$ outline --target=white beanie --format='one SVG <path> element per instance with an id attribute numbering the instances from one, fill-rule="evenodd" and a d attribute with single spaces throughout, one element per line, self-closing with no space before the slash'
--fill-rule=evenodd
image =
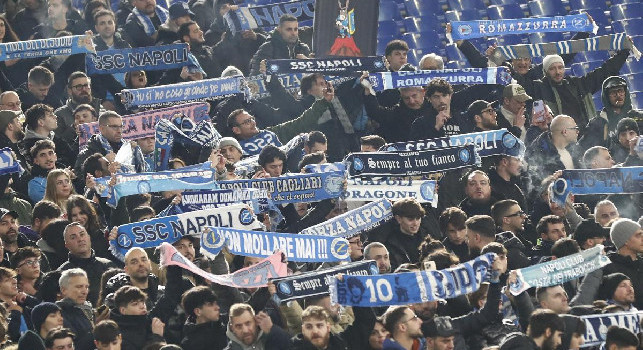
<path id="1" fill-rule="evenodd" d="M 560 63 L 564 65 L 564 62 L 561 56 L 557 55 L 548 55 L 544 57 L 543 62 L 543 71 L 546 75 L 549 68 L 553 63 Z"/>

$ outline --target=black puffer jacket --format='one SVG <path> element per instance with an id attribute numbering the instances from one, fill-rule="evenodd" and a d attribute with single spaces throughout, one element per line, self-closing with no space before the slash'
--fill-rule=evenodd
<path id="1" fill-rule="evenodd" d="M 123 315 L 116 311 L 112 311 L 110 314 L 110 319 L 117 323 L 122 335 L 122 342 L 121 349 L 126 350 L 136 350 L 143 349 L 145 345 L 157 342 L 165 342 L 164 338 L 152 332 L 151 325 L 151 318 L 146 315 Z"/>
<path id="2" fill-rule="evenodd" d="M 92 315 L 90 320 L 85 312 L 91 310 L 91 305 L 87 303 L 81 307 L 75 304 L 70 299 L 64 299 L 55 303 L 63 310 L 61 312 L 63 317 L 64 327 L 71 329 L 77 337 L 74 340 L 75 349 L 80 350 L 94 350 L 93 324 L 94 320 Z"/>
<path id="3" fill-rule="evenodd" d="M 132 285 L 130 276 L 123 272 L 115 275 L 108 280 L 105 287 L 104 294 L 106 297 L 105 304 L 111 308 L 114 308 L 113 301 L 113 294 L 122 287 Z M 147 294 L 148 298 L 146 301 L 147 310 L 151 310 L 154 305 L 164 294 L 164 287 L 159 288 L 159 280 L 157 276 L 150 273 L 148 276 L 148 287 L 143 291 Z"/>
<path id="4" fill-rule="evenodd" d="M 221 350 L 225 348 L 227 344 L 226 329 L 225 325 L 221 322 L 212 321 L 200 324 L 196 324 L 191 322 L 186 323 L 183 330 L 184 334 L 184 338 L 181 342 L 181 347 L 184 349 L 197 350 Z"/>
<path id="5" fill-rule="evenodd" d="M 617 253 L 607 254 L 611 261 L 612 262 L 603 268 L 603 276 L 618 272 L 622 273 L 629 277 L 634 287 L 634 291 L 643 291 L 643 259 L 640 255 L 637 260 L 633 260 L 628 256 L 624 256 Z M 634 306 L 639 310 L 643 309 L 643 297 L 637 292 Z"/>
<path id="6" fill-rule="evenodd" d="M 294 45 L 288 45 L 283 39 L 280 33 L 276 30 L 270 33 L 270 38 L 264 43 L 260 47 L 250 61 L 251 68 L 250 75 L 258 75 L 260 63 L 263 60 L 276 59 L 294 59 L 298 54 L 302 54 L 306 56 L 309 56 L 311 52 L 309 47 L 305 44 L 298 40 Z"/>
<path id="7" fill-rule="evenodd" d="M 90 286 L 87 300 L 91 302 L 93 305 L 96 304 L 100 290 L 101 285 L 100 281 L 103 273 L 108 269 L 116 266 L 114 263 L 104 258 L 96 257 L 93 249 L 90 258 L 80 258 L 71 254 L 70 252 L 68 261 L 62 264 L 58 269 L 59 271 L 63 271 L 75 268 L 82 268 L 87 274 Z"/>

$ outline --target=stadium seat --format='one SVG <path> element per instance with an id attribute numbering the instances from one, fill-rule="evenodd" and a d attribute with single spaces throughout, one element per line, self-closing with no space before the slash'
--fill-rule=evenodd
<path id="1" fill-rule="evenodd" d="M 533 44 L 540 43 L 555 42 L 564 40 L 562 33 L 556 32 L 543 32 L 539 33 L 533 33 L 529 34 L 529 42 Z"/>
<path id="2" fill-rule="evenodd" d="M 378 21 L 398 20 L 401 19 L 401 16 L 396 2 L 391 0 L 381 0 L 379 7 L 379 17 Z"/>
<path id="3" fill-rule="evenodd" d="M 569 3 L 571 10 L 580 10 L 589 9 L 600 8 L 604 11 L 608 10 L 606 1 L 604 0 L 569 0 Z"/>
<path id="4" fill-rule="evenodd" d="M 527 2 L 527 0 L 490 0 L 490 4 L 493 5 L 497 5 L 501 6 L 505 5 L 522 4 L 526 4 Z"/>
<path id="5" fill-rule="evenodd" d="M 629 90 L 632 92 L 643 92 L 643 73 L 640 73 L 636 74 L 629 74 L 624 76 L 628 82 Z"/>
<path id="6" fill-rule="evenodd" d="M 602 98 L 601 97 L 601 91 L 599 91 L 592 96 L 595 107 L 597 111 L 598 111 L 602 110 L 603 106 Z"/>
<path id="7" fill-rule="evenodd" d="M 491 44 L 495 42 L 499 46 L 504 46 L 517 45 L 522 44 L 527 42 L 526 36 L 522 35 L 506 35 L 504 36 L 500 36 L 493 38 L 496 40 L 491 41 L 490 45 Z M 525 38 L 525 40 L 522 39 Z"/>
<path id="8" fill-rule="evenodd" d="M 643 35 L 643 18 L 634 18 L 618 21 L 612 22 L 612 31 L 615 33 L 626 32 L 629 36 Z"/>
<path id="9" fill-rule="evenodd" d="M 643 73 L 643 60 L 639 61 L 632 57 L 630 57 L 625 63 L 619 73 L 623 75 L 626 74 Z"/>
<path id="10" fill-rule="evenodd" d="M 633 109 L 643 109 L 643 92 L 634 92 L 630 94 Z"/>
<path id="11" fill-rule="evenodd" d="M 396 37 L 398 36 L 400 32 L 398 28 L 397 24 L 395 21 L 391 20 L 392 21 L 383 21 L 379 22 L 378 27 L 378 37 Z"/>
<path id="12" fill-rule="evenodd" d="M 612 5 L 617 4 L 635 3 L 638 3 L 642 0 L 612 0 L 611 3 Z"/>
<path id="13" fill-rule="evenodd" d="M 436 1 L 414 0 L 406 0 L 405 4 L 408 16 L 421 17 L 421 16 L 434 15 L 442 19 L 444 18 L 444 11 L 441 4 Z"/>
<path id="14" fill-rule="evenodd" d="M 407 33 L 403 34 L 403 38 L 408 44 L 410 49 L 416 49 L 423 52 L 427 50 L 434 50 L 440 47 L 443 47 L 444 45 L 437 32 L 433 31 L 426 31 L 428 32 L 411 33 Z"/>
<path id="15" fill-rule="evenodd" d="M 490 20 L 505 19 L 513 19 L 524 18 L 525 15 L 521 8 L 519 4 L 509 4 L 500 6 L 498 5 L 493 5 L 487 8 L 487 12 Z"/>
<path id="16" fill-rule="evenodd" d="M 449 61 L 445 66 L 445 68 L 452 69 L 458 69 L 467 68 L 471 68 L 471 67 L 467 60 L 462 60 L 464 61 Z"/>
<path id="17" fill-rule="evenodd" d="M 572 74 L 575 76 L 579 76 L 577 77 L 583 76 L 596 68 L 600 67 L 604 62 L 602 61 L 590 61 L 592 62 L 573 63 L 571 66 Z"/>
<path id="18" fill-rule="evenodd" d="M 627 4 L 611 5 L 610 12 L 613 21 L 619 21 L 624 19 L 639 18 L 643 17 L 643 3 L 631 3 Z"/>
<path id="19" fill-rule="evenodd" d="M 403 21 L 406 32 L 419 32 L 430 31 L 443 32 L 443 29 L 441 27 L 441 23 L 437 17 L 433 15 L 426 15 L 428 16 L 416 17 L 406 17 Z"/>
<path id="20" fill-rule="evenodd" d="M 486 6 L 482 0 L 448 0 L 450 10 L 461 11 L 473 9 L 481 10 L 485 10 Z M 432 1 L 430 0 L 422 0 L 425 1 Z"/>
<path id="21" fill-rule="evenodd" d="M 466 60 L 465 56 L 463 54 L 458 48 L 456 44 L 447 44 L 446 47 L 446 55 L 449 61 L 459 61 Z"/>
<path id="22" fill-rule="evenodd" d="M 597 35 L 604 35 L 609 34 L 605 28 L 611 26 L 611 18 L 607 16 L 605 12 L 601 9 L 595 8 L 597 9 L 589 9 L 578 11 L 579 10 L 570 11 L 570 14 L 578 14 L 582 12 L 588 13 L 595 21 L 599 28 Z"/>
<path id="23" fill-rule="evenodd" d="M 395 39 L 395 37 L 391 36 L 389 37 L 378 37 L 377 40 L 377 52 L 376 50 L 377 55 L 384 55 L 387 44 L 391 41 Z"/>
<path id="24" fill-rule="evenodd" d="M 582 52 L 576 53 L 574 57 L 574 61 L 579 63 L 597 61 L 603 61 L 607 60 L 610 56 L 609 52 L 607 51 L 584 51 Z"/>
<path id="25" fill-rule="evenodd" d="M 445 12 L 446 22 L 461 21 L 481 20 L 482 18 L 477 10 L 473 9 L 467 9 L 469 10 L 455 11 L 449 11 Z"/>
<path id="26" fill-rule="evenodd" d="M 538 16 L 542 17 L 545 16 L 566 15 L 567 12 L 561 0 L 533 0 L 528 2 L 528 6 L 532 16 Z"/>
<path id="27" fill-rule="evenodd" d="M 420 53 L 415 50 L 412 49 L 408 51 L 407 58 L 407 62 L 417 67 L 418 63 L 422 56 Z"/>

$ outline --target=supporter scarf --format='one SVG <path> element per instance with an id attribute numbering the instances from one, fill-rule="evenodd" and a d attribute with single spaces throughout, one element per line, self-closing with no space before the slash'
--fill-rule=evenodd
<path id="1" fill-rule="evenodd" d="M 374 152 L 352 153 L 347 156 L 344 161 L 348 166 L 350 176 L 363 176 L 367 175 L 380 176 L 384 175 L 395 176 L 412 176 L 439 172 L 472 166 L 480 163 L 480 158 L 473 144 L 420 151 L 400 152 Z"/>
<path id="2" fill-rule="evenodd" d="M 127 108 L 140 107 L 153 107 L 175 103 L 211 99 L 216 98 L 221 98 L 236 94 L 242 94 L 246 95 L 246 90 L 243 77 L 232 77 L 228 78 L 222 78 L 201 80 L 160 86 L 148 87 L 137 89 L 123 89 L 121 93 L 124 99 L 124 103 Z"/>
<path id="3" fill-rule="evenodd" d="M 325 58 L 301 59 L 284 59 L 268 60 L 266 63 L 268 74 L 285 73 L 317 73 L 337 75 L 346 75 L 353 76 L 358 75 L 365 71 L 372 72 L 386 72 L 386 68 L 385 61 L 383 56 L 371 56 L 367 57 L 347 57 Z"/>
<path id="4" fill-rule="evenodd" d="M 524 291 L 532 287 L 544 287 L 562 284 L 568 281 L 581 277 L 610 263 L 609 259 L 606 255 L 602 254 L 603 245 L 596 245 L 595 247 L 564 257 L 516 270 L 517 274 L 517 282 L 510 284 L 510 290 L 513 295 L 518 295 Z"/>
<path id="5" fill-rule="evenodd" d="M 4 175 L 12 173 L 21 172 L 22 170 L 19 163 L 15 160 L 10 147 L 7 147 L 0 149 L 0 175 Z"/>
<path id="6" fill-rule="evenodd" d="M 247 157 L 234 164 L 235 166 L 235 174 L 243 178 L 251 177 L 249 175 L 255 172 L 255 168 L 259 166 L 258 161 L 258 152 L 257 154 Z M 294 137 L 285 145 L 278 147 L 286 153 L 286 158 L 296 155 L 296 151 L 297 152 L 301 153 L 303 149 L 304 145 L 307 140 L 307 134 L 301 134 Z"/>
<path id="7" fill-rule="evenodd" d="M 256 135 L 246 140 L 238 140 L 245 154 L 250 155 L 258 155 L 261 151 L 266 145 L 272 145 L 278 147 L 282 146 L 282 144 L 277 136 L 274 132 L 267 130 L 262 130 Z"/>
<path id="8" fill-rule="evenodd" d="M 428 85 L 431 80 L 438 78 L 444 79 L 452 85 L 463 84 L 473 85 L 482 84 L 494 84 L 506 85 L 510 83 L 512 78 L 509 68 L 505 67 L 492 67 L 490 68 L 473 68 L 453 69 L 435 70 L 405 71 L 374 73 L 369 74 L 369 80 L 372 86 L 375 91 L 382 91 L 388 89 L 394 89 L 406 87 L 423 87 Z"/>
<path id="9" fill-rule="evenodd" d="M 635 46 L 631 39 L 624 33 L 615 34 L 586 38 L 586 39 L 561 41 L 557 42 L 503 46 L 496 47 L 489 59 L 496 64 L 499 65 L 508 60 L 520 58 L 542 57 L 543 56 L 556 54 L 561 55 L 589 51 L 616 50 L 631 49 L 636 58 L 640 59 L 641 54 Z"/>
<path id="10" fill-rule="evenodd" d="M 121 171 L 125 172 L 125 173 L 142 172 L 149 170 L 147 167 L 147 163 L 144 159 L 140 146 L 137 145 L 132 151 L 131 148 L 131 144 L 127 141 L 122 140 L 119 142 L 120 146 L 118 152 L 115 157 L 120 158 L 119 155 L 123 154 L 124 151 L 132 157 L 128 157 L 128 161 L 124 163 L 123 159 L 116 159 L 121 165 Z M 104 150 L 108 153 L 114 152 L 114 151 L 110 143 L 100 132 L 97 136 Z M 128 166 L 127 164 L 132 164 L 133 168 Z M 130 147 L 130 149 L 124 149 L 124 147 Z"/>
<path id="11" fill-rule="evenodd" d="M 616 167 L 604 169 L 591 169 L 563 170 L 562 177 L 554 181 L 550 187 L 550 192 L 552 200 L 562 207 L 566 201 L 569 194 L 587 195 L 588 194 L 607 194 L 638 193 L 643 192 L 643 167 Z"/>
<path id="12" fill-rule="evenodd" d="M 249 207 L 244 204 L 234 204 L 229 206 L 213 209 L 207 209 L 180 214 L 154 218 L 139 222 L 122 225 L 118 227 L 117 239 L 110 241 L 110 249 L 115 256 L 123 259 L 126 252 L 132 247 L 149 248 L 158 247 L 162 242 L 173 243 L 187 235 L 200 235 L 205 228 L 211 226 L 242 228 L 250 230 L 262 227 L 261 223 L 257 221 Z"/>
<path id="13" fill-rule="evenodd" d="M 76 36 L 68 36 L 57 38 L 42 39 L 12 42 L 6 43 L 0 43 L 0 61 L 4 61 L 12 59 L 32 58 L 53 56 L 62 55 L 70 55 L 95 52 L 91 36 L 85 35 L 78 35 Z"/>
<path id="14" fill-rule="evenodd" d="M 280 204 L 300 202 L 315 202 L 332 198 L 338 198 L 343 191 L 343 182 L 345 178 L 345 172 L 333 172 L 306 174 L 287 175 L 273 178 L 267 178 L 243 180 L 219 181 L 218 184 L 220 189 L 250 188 L 265 189 L 272 200 L 275 204 Z"/>
<path id="15" fill-rule="evenodd" d="M 384 145 L 379 150 L 392 152 L 397 151 L 412 151 L 442 148 L 452 146 L 460 146 L 469 143 L 475 144 L 477 153 L 482 157 L 501 155 L 505 155 L 523 158 L 526 150 L 524 143 L 518 138 L 503 128 L 504 129 L 470 133 L 426 140 L 391 143 Z"/>
<path id="16" fill-rule="evenodd" d="M 180 211 L 185 212 L 208 209 L 218 208 L 234 204 L 241 203 L 251 206 L 256 213 L 262 212 L 259 203 L 259 198 L 268 196 L 264 191 L 253 189 L 246 189 L 224 190 L 219 189 L 217 190 L 203 190 L 183 193 L 181 201 L 177 206 Z"/>
<path id="17" fill-rule="evenodd" d="M 451 35 L 453 40 L 465 40 L 476 38 L 498 36 L 512 34 L 521 34 L 551 32 L 591 32 L 596 34 L 598 30 L 598 26 L 594 22 L 590 21 L 589 16 L 585 13 L 581 13 L 583 14 L 549 17 L 490 20 L 459 21 L 451 22 L 452 30 Z"/>
<path id="18" fill-rule="evenodd" d="M 304 167 L 304 173 L 321 173 L 331 171 L 346 171 L 346 165 L 341 162 L 333 162 L 335 163 L 313 164 L 309 164 Z"/>
<path id="19" fill-rule="evenodd" d="M 477 291 L 482 282 L 490 281 L 491 269 L 495 254 L 488 253 L 452 268 L 441 270 L 429 270 L 369 276 L 344 276 L 342 282 L 333 276 L 329 285 L 330 294 L 332 303 L 362 307 L 379 307 L 389 305 L 405 305 L 443 299 L 449 299 Z"/>
<path id="20" fill-rule="evenodd" d="M 235 11 L 229 11 L 224 17 L 229 27 L 233 33 L 235 32 L 259 28 L 272 29 L 279 25 L 279 18 L 284 14 L 290 14 L 296 17 L 299 22 L 306 21 L 312 21 L 314 17 L 314 0 L 301 0 L 297 1 L 293 1 L 276 3 L 259 6 L 245 7 L 240 7 Z"/>
<path id="21" fill-rule="evenodd" d="M 609 326 L 614 325 L 625 328 L 631 331 L 635 334 L 641 333 L 640 323 L 643 318 L 643 311 L 630 311 L 624 312 L 606 314 L 586 315 L 579 316 L 585 322 L 586 328 L 585 334 L 583 335 L 584 343 L 581 347 L 599 346 L 606 341 L 606 337 Z"/>
<path id="22" fill-rule="evenodd" d="M 336 217 L 300 231 L 300 234 L 327 236 L 334 236 L 350 238 L 371 230 L 380 226 L 387 221 L 393 218 L 392 207 L 391 202 L 385 199 L 369 203 L 359 208 L 354 209 Z"/>
<path id="23" fill-rule="evenodd" d="M 360 261 L 339 265 L 332 268 L 316 271 L 307 272 L 302 274 L 273 279 L 271 281 L 276 287 L 276 294 L 281 302 L 328 294 L 330 277 L 340 274 L 347 275 L 379 275 L 379 270 L 376 262 L 371 259 L 366 261 Z"/>
<path id="24" fill-rule="evenodd" d="M 272 75 L 271 78 L 279 79 L 282 86 L 290 93 L 295 96 L 299 95 L 300 89 L 300 82 L 305 74 L 301 73 L 292 73 L 290 74 L 282 74 Z M 267 98 L 271 96 L 265 85 L 265 81 L 266 77 L 262 75 L 255 75 L 247 78 L 248 87 L 252 98 L 257 99 Z M 337 76 L 325 76 L 326 81 L 330 82 L 333 86 L 337 86 L 346 81 L 355 79 L 355 77 Z"/>
<path id="25" fill-rule="evenodd" d="M 371 201 L 383 198 L 393 201 L 400 200 L 406 198 L 414 198 L 420 203 L 431 203 L 432 207 L 437 207 L 438 196 L 436 192 L 436 180 L 418 180 L 410 177 L 406 178 L 386 178 L 356 178 L 348 179 L 347 189 L 343 193 L 341 198 L 347 202 L 364 201 Z"/>
<path id="26" fill-rule="evenodd" d="M 194 146 L 200 148 L 214 148 L 222 137 L 209 121 L 205 120 L 196 125 L 197 126 L 187 134 L 169 120 L 163 119 L 156 124 L 155 145 L 154 155 L 156 170 L 167 170 L 172 148 L 175 142 L 188 146 Z"/>
<path id="27" fill-rule="evenodd" d="M 180 43 L 170 45 L 108 50 L 98 52 L 94 54 L 87 54 L 85 59 L 87 72 L 88 75 L 103 74 L 110 74 L 123 73 L 133 71 L 169 70 L 189 66 L 195 68 L 200 66 L 195 57 L 190 53 L 188 44 L 184 43 Z"/>
<path id="28" fill-rule="evenodd" d="M 128 115 L 122 117 L 124 127 L 122 130 L 122 135 L 123 139 L 132 140 L 155 136 L 155 125 L 162 119 L 172 119 L 181 114 L 183 118 L 188 118 L 197 123 L 204 120 L 209 120 L 208 112 L 209 104 L 202 102 L 195 102 L 193 103 L 187 103 L 165 108 L 156 109 Z M 99 134 L 99 126 L 98 121 L 79 125 L 79 148 L 83 150 L 92 134 Z"/>
<path id="29" fill-rule="evenodd" d="M 282 252 L 276 252 L 265 259 L 254 265 L 238 270 L 231 274 L 223 275 L 215 275 L 201 269 L 187 259 L 176 250 L 173 246 L 168 243 L 164 243 L 160 245 L 161 258 L 160 256 L 161 266 L 177 265 L 212 282 L 223 285 L 235 288 L 257 288 L 267 286 L 269 279 L 287 276 L 287 264 L 282 261 Z"/>
<path id="30" fill-rule="evenodd" d="M 271 255 L 277 249 L 283 251 L 289 261 L 300 262 L 334 262 L 348 260 L 350 256 L 348 247 L 349 243 L 346 239 L 339 237 L 320 236 L 246 230 L 218 227 L 210 227 L 201 234 L 201 246 L 203 254 L 215 256 L 226 246 L 230 254 L 255 257 L 265 257 Z"/>
<path id="31" fill-rule="evenodd" d="M 132 12 L 137 19 L 139 23 L 143 28 L 143 29 L 148 36 L 152 36 L 156 31 L 153 23 L 151 19 L 148 15 L 141 13 L 137 8 L 133 8 Z M 165 9 L 157 5 L 155 8 L 155 13 L 161 24 L 162 23 L 166 23 L 169 14 L 168 10 Z"/>

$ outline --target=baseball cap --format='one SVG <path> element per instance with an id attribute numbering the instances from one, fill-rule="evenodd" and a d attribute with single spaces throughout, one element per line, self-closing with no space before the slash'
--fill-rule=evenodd
<path id="1" fill-rule="evenodd" d="M 481 115 L 481 112 L 492 105 L 492 103 L 482 100 L 476 100 L 469 106 L 466 113 L 469 118 L 473 119 L 475 115 Z"/>
<path id="2" fill-rule="evenodd" d="M 506 86 L 505 87 L 503 91 L 503 98 L 515 98 L 520 102 L 524 102 L 532 99 L 531 96 L 527 95 L 525 90 L 521 85 L 517 84 L 510 84 Z"/>
<path id="3" fill-rule="evenodd" d="M 1 219 L 6 215 L 8 214 L 13 216 L 15 219 L 19 218 L 18 212 L 4 208 L 0 208 L 0 219 Z"/>
<path id="4" fill-rule="evenodd" d="M 430 319 L 423 322 L 421 327 L 424 337 L 449 337 L 454 335 L 457 333 L 452 324 L 451 317 L 435 317 L 432 319 Z"/>
<path id="5" fill-rule="evenodd" d="M 18 118 L 18 114 L 12 111 L 8 110 L 3 110 L 1 111 L 0 112 L 0 131 L 5 131 L 8 125 L 12 122 L 14 118 Z"/>
<path id="6" fill-rule="evenodd" d="M 172 20 L 188 15 L 193 19 L 195 15 L 189 8 L 188 4 L 185 2 L 177 2 L 173 4 L 172 4 L 169 9 L 169 15 Z"/>

